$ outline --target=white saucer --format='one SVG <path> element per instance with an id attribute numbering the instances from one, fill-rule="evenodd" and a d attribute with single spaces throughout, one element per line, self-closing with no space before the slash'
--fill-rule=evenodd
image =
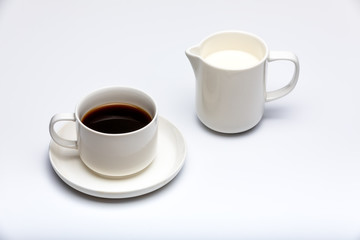
<path id="1" fill-rule="evenodd" d="M 146 169 L 135 175 L 118 179 L 111 179 L 102 177 L 94 173 L 85 166 L 79 157 L 77 150 L 62 147 L 51 141 L 49 148 L 49 153 L 50 161 L 54 170 L 61 179 L 70 186 L 75 189 L 86 194 L 98 197 L 107 198 L 126 198 L 138 196 L 154 191 L 162 187 L 171 181 L 178 173 L 181 169 L 184 163 L 186 154 L 186 145 L 183 137 L 177 128 L 164 118 L 159 117 L 158 148 L 158 156 Z M 74 122 L 69 122 L 58 131 L 60 136 L 67 138 L 74 139 L 76 130 Z"/>

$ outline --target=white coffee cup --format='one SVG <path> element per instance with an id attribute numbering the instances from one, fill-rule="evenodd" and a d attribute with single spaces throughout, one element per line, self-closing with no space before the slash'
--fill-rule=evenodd
<path id="1" fill-rule="evenodd" d="M 264 41 L 253 34 L 239 31 L 224 31 L 212 35 L 205 39 L 198 45 L 190 48 L 186 50 L 186 54 L 190 61 L 194 71 L 196 79 L 196 109 L 198 117 L 204 125 L 216 131 L 226 133 L 236 133 L 245 131 L 252 128 L 261 120 L 264 110 L 264 103 L 284 96 L 293 90 L 298 80 L 299 72 L 299 64 L 297 56 L 291 52 L 277 51 L 269 51 L 268 47 Z M 266 90 L 266 78 L 268 63 L 277 60 L 284 60 L 291 61 L 295 66 L 293 75 L 289 83 L 285 86 L 277 90 L 268 92 Z"/>
<path id="2" fill-rule="evenodd" d="M 60 113 L 53 116 L 50 122 L 49 127 L 50 134 L 54 142 L 64 147 L 78 149 L 80 157 L 86 166 L 95 172 L 103 176 L 110 177 L 118 177 L 130 175 L 139 172 L 148 166 L 156 156 L 157 150 L 158 115 L 156 105 L 153 99 L 148 95 L 141 91 L 130 88 L 113 86 L 115 87 L 108 87 L 97 90 L 84 97 L 77 105 L 74 113 Z M 151 120 L 146 126 L 134 131 L 123 133 L 105 133 L 94 130 L 86 126 L 82 121 L 85 114 L 96 107 L 111 103 L 130 104 L 139 107 L 147 112 L 150 116 Z M 73 121 L 76 123 L 77 139 L 76 141 L 65 139 L 58 135 L 54 127 L 58 121 Z"/>

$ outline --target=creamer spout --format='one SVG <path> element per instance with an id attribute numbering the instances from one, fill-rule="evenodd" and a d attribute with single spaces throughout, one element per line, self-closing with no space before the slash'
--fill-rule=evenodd
<path id="1" fill-rule="evenodd" d="M 195 47 L 191 47 L 186 50 L 185 53 L 189 60 L 192 66 L 193 70 L 196 76 L 201 62 L 200 53 L 200 47 L 198 46 L 193 46 Z"/>

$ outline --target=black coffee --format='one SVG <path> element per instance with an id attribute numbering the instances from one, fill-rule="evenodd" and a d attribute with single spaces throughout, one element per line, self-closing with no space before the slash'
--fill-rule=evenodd
<path id="1" fill-rule="evenodd" d="M 133 105 L 120 103 L 111 103 L 96 107 L 87 112 L 83 117 L 81 121 L 88 127 L 96 131 L 104 133 L 114 134 L 125 133 L 137 130 L 145 126 L 151 122 L 152 118 L 146 111 L 139 107 Z"/>

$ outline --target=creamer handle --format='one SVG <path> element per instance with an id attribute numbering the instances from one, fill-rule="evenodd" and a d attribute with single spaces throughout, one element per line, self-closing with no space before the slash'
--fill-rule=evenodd
<path id="1" fill-rule="evenodd" d="M 294 53 L 290 52 L 282 51 L 271 51 L 269 54 L 268 58 L 268 62 L 276 61 L 281 60 L 285 60 L 293 62 L 295 67 L 294 69 L 294 73 L 290 82 L 285 86 L 277 90 L 267 92 L 266 99 L 267 102 L 275 100 L 280 98 L 286 95 L 292 91 L 296 85 L 298 80 L 299 74 L 299 68 L 300 70 L 299 62 L 297 57 Z"/>

